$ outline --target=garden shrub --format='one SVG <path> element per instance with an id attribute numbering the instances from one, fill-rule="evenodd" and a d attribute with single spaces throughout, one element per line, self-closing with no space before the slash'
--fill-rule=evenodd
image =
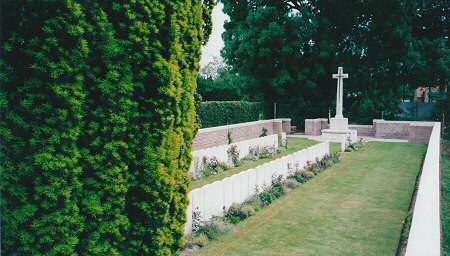
<path id="1" fill-rule="evenodd" d="M 116 2 L 94 1 L 20 1 L 4 0 L 2 4 L 0 19 L 2 28 L 0 63 L 0 114 L 2 174 L 1 199 L 2 252 L 6 255 L 120 255 L 172 255 L 182 248 L 186 216 L 188 181 L 187 171 L 191 162 L 192 141 L 197 129 L 194 96 L 199 65 L 201 45 L 210 30 L 211 0 L 201 1 L 126 1 Z"/>
<path id="2" fill-rule="evenodd" d="M 243 205 L 241 209 L 242 215 L 246 218 L 248 218 L 256 214 L 255 206 L 253 205 L 245 204 L 247 205 Z"/>
<path id="3" fill-rule="evenodd" d="M 282 196 L 286 193 L 285 187 L 283 185 L 283 179 L 281 175 L 276 177 L 274 175 L 272 178 L 272 185 L 264 189 L 263 190 L 259 195 L 259 199 L 262 205 L 269 205 L 276 199 Z"/>
<path id="4" fill-rule="evenodd" d="M 305 180 L 301 181 L 297 181 L 299 180 L 295 179 L 296 175 L 294 178 L 288 178 L 284 181 L 284 185 L 288 188 L 290 189 L 294 189 L 300 186 L 304 181 Z"/>
<path id="5" fill-rule="evenodd" d="M 267 128 L 263 127 L 262 130 L 262 132 L 259 137 L 266 137 L 267 136 L 267 132 L 268 132 Z"/>
<path id="6" fill-rule="evenodd" d="M 209 241 L 208 236 L 202 233 L 198 235 L 193 237 L 192 242 L 190 244 L 191 249 L 193 246 L 191 245 L 195 245 L 200 247 L 204 247 L 208 242 Z"/>
<path id="7" fill-rule="evenodd" d="M 203 234 L 207 236 L 207 238 L 212 240 L 216 239 L 221 235 L 225 233 L 229 230 L 230 226 L 221 219 L 219 218 L 213 218 L 212 220 L 208 221 L 207 221 L 197 230 L 197 234 Z"/>
<path id="8" fill-rule="evenodd" d="M 200 104 L 197 109 L 197 113 L 201 121 L 202 127 L 203 128 L 233 124 L 255 121 L 259 120 L 260 113 L 264 112 L 263 111 L 263 104 L 258 102 L 232 101 L 207 101 Z"/>
<path id="9" fill-rule="evenodd" d="M 239 165 L 239 150 L 238 150 L 236 145 L 231 145 L 229 149 L 227 151 L 228 156 L 231 161 L 235 167 Z"/>

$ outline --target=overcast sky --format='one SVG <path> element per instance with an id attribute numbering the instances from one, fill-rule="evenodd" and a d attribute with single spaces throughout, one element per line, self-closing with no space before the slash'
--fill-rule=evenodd
<path id="1" fill-rule="evenodd" d="M 224 21 L 228 19 L 227 15 L 223 13 L 222 8 L 223 10 L 223 3 L 218 3 L 214 8 L 212 14 L 213 28 L 212 33 L 207 44 L 202 48 L 202 57 L 200 62 L 200 66 L 203 67 L 213 60 L 214 57 L 220 57 L 220 50 L 224 47 L 224 43 L 221 36 L 224 31 L 223 24 L 224 26 Z"/>

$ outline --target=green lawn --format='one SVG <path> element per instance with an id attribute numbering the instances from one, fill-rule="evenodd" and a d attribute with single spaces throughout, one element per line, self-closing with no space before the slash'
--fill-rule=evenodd
<path id="1" fill-rule="evenodd" d="M 288 143 L 288 148 L 287 150 L 276 155 L 272 156 L 268 158 L 260 159 L 259 160 L 246 163 L 240 166 L 221 173 L 217 175 L 210 176 L 206 179 L 191 181 L 189 188 L 192 190 L 196 188 L 199 188 L 207 184 L 213 183 L 214 181 L 221 180 L 232 175 L 239 173 L 258 166 L 271 161 L 277 159 L 295 152 L 309 147 L 319 143 L 318 141 L 311 140 L 303 138 L 293 137 L 287 137 Z"/>
<path id="2" fill-rule="evenodd" d="M 414 187 L 416 177 L 419 171 L 427 145 L 421 144 L 370 142 L 362 149 L 356 152 L 342 154 L 340 162 L 299 188 L 280 199 L 253 217 L 239 224 L 228 233 L 200 250 L 201 255 L 395 255 L 403 225 L 409 206 Z"/>
<path id="3" fill-rule="evenodd" d="M 442 225 L 443 243 L 444 255 L 450 256 L 450 141 L 444 141 L 442 149 L 443 154 L 442 155 L 442 198 L 443 196 L 442 205 L 442 217 L 443 221 Z"/>

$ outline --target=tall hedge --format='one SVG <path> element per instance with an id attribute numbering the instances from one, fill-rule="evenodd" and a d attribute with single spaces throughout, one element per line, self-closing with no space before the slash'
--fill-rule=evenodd
<path id="1" fill-rule="evenodd" d="M 199 116 L 202 128 L 232 124 L 255 121 L 259 120 L 260 116 L 264 111 L 262 103 L 256 102 L 234 101 L 207 101 L 201 103 L 197 108 L 197 113 Z"/>
<path id="2" fill-rule="evenodd" d="M 1 11 L 1 57 L 0 61 L 1 165 L 2 250 L 4 254 L 89 255 L 169 255 L 177 252 L 182 245 L 188 185 L 187 171 L 191 161 L 190 154 L 193 137 L 197 129 L 194 98 L 201 44 L 207 38 L 203 31 L 209 32 L 211 24 L 210 15 L 213 1 L 188 0 L 184 1 L 124 0 L 120 1 L 66 0 L 3 0 Z"/>

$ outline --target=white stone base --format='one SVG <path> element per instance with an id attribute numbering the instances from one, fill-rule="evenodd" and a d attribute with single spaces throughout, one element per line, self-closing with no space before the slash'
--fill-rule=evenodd
<path id="1" fill-rule="evenodd" d="M 325 129 L 323 130 L 322 131 L 322 138 L 326 140 L 332 141 L 341 142 L 344 140 L 347 141 L 347 138 L 350 137 L 351 143 L 356 143 L 357 141 L 357 131 L 355 130 L 341 130 L 329 129 Z"/>
<path id="2" fill-rule="evenodd" d="M 348 118 L 343 118 L 335 117 L 330 119 L 330 130 L 348 130 Z"/>

